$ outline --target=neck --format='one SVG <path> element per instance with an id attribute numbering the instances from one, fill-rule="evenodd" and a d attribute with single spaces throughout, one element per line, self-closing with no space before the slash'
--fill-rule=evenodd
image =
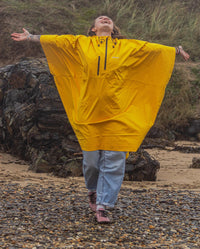
<path id="1" fill-rule="evenodd" d="M 111 36 L 111 32 L 103 31 L 97 31 L 96 34 L 96 36 Z"/>

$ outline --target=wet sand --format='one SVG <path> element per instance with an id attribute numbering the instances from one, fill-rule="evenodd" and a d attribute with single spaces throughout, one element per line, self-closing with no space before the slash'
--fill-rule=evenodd
<path id="1" fill-rule="evenodd" d="M 127 186 L 133 188 L 151 188 L 184 189 L 189 190 L 200 191 L 200 169 L 195 169 L 189 168 L 192 162 L 193 157 L 200 157 L 200 155 L 196 153 L 183 153 L 178 151 L 174 151 L 170 147 L 166 150 L 158 149 L 147 149 L 148 153 L 160 162 L 160 169 L 157 176 L 157 181 L 153 182 L 149 182 L 145 181 L 141 182 L 128 182 L 124 181 L 123 188 Z M 36 183 L 44 185 L 53 183 L 57 185 L 62 184 L 70 184 L 71 182 L 78 183 L 84 188 L 84 179 L 81 177 L 58 178 L 50 174 L 42 173 L 35 173 L 28 170 L 28 164 L 23 161 L 16 158 L 8 154 L 4 153 L 0 153 L 0 179 L 7 182 L 14 182 L 18 183 L 23 186 L 32 183 Z M 178 145 L 187 146 L 200 146 L 200 143 L 194 142 L 180 141 L 182 142 L 177 142 Z"/>

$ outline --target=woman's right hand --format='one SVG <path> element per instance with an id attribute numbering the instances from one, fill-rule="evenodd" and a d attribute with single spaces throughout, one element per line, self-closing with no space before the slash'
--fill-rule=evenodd
<path id="1" fill-rule="evenodd" d="M 25 32 L 21 33 L 13 33 L 11 34 L 11 38 L 15 41 L 24 41 L 29 39 L 30 35 L 30 34 L 27 30 L 23 28 L 23 31 Z"/>
<path id="2" fill-rule="evenodd" d="M 183 50 L 182 46 L 179 46 L 180 52 L 180 54 L 184 59 L 186 61 L 190 58 L 189 54 Z"/>

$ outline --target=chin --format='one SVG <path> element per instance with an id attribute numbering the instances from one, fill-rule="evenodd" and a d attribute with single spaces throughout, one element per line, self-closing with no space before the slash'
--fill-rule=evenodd
<path id="1" fill-rule="evenodd" d="M 101 29 L 104 31 L 113 31 L 113 27 L 109 25 L 103 25 Z"/>

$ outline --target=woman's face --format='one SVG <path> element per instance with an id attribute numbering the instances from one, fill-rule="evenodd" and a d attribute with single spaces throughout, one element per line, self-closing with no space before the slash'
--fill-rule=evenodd
<path id="1" fill-rule="evenodd" d="M 103 31 L 112 32 L 113 30 L 114 25 L 112 20 L 108 17 L 106 16 L 99 16 L 99 17 L 95 19 L 95 27 L 93 29 L 94 32 L 101 31 Z"/>

